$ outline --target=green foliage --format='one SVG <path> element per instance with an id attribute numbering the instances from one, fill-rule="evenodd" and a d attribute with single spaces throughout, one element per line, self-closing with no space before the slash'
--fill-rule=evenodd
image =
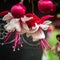
<path id="1" fill-rule="evenodd" d="M 60 33 L 60 31 L 55 30 L 54 32 L 53 30 L 53 32 L 50 39 L 49 38 L 49 43 L 52 47 L 53 46 L 57 43 L 56 35 Z M 50 50 L 47 52 L 49 59 L 50 60 L 59 60 L 57 55 L 56 55 L 51 51 Z"/>
<path id="2" fill-rule="evenodd" d="M 57 43 L 56 35 L 60 33 L 60 31 L 56 30 L 54 30 L 51 36 L 51 38 L 49 38 L 49 43 L 52 47 L 53 46 Z"/>
<path id="3" fill-rule="evenodd" d="M 57 17 L 60 18 L 60 14 L 57 14 Z"/>
<path id="4" fill-rule="evenodd" d="M 45 57 L 44 54 L 42 60 L 55 60 L 59 60 L 59 57 L 56 55 L 50 50 L 46 51 L 47 55 Z M 56 30 L 55 29 L 52 33 L 50 38 L 49 39 L 49 43 L 51 46 L 52 48 L 57 42 L 56 35 L 60 33 L 60 31 Z M 43 59 L 43 58 L 44 58 L 45 59 Z M 47 59 L 47 58 L 48 58 L 49 59 Z"/>
<path id="5" fill-rule="evenodd" d="M 49 60 L 59 60 L 57 55 L 56 55 L 51 51 L 49 51 L 47 52 Z"/>

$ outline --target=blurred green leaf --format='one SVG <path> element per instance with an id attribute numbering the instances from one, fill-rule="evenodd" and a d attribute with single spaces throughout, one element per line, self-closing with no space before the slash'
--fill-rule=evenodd
<path id="1" fill-rule="evenodd" d="M 59 34 L 60 34 L 60 31 L 56 30 L 54 30 L 52 34 L 50 40 L 49 38 L 49 43 L 52 47 L 53 46 L 57 43 L 56 35 Z M 59 60 L 57 55 L 53 54 L 53 52 L 49 50 L 47 53 L 48 54 L 49 60 Z"/>
<path id="2" fill-rule="evenodd" d="M 59 34 L 60 34 L 60 31 L 56 30 L 54 30 L 51 36 L 51 38 L 49 38 L 49 44 L 52 46 L 56 44 L 57 42 L 56 35 Z"/>
<path id="3" fill-rule="evenodd" d="M 57 14 L 57 17 L 60 18 L 60 14 Z"/>
<path id="4" fill-rule="evenodd" d="M 49 43 L 51 46 L 52 48 L 57 42 L 56 35 L 59 34 L 60 34 L 60 31 L 56 30 L 55 29 L 52 33 L 51 37 L 49 39 Z M 59 60 L 57 55 L 56 55 L 50 50 L 48 50 L 47 52 L 46 50 L 47 56 L 44 56 L 46 57 L 44 58 L 43 56 L 44 59 L 47 60 Z M 46 58 L 47 57 L 49 58 L 47 59 L 45 59 Z"/>

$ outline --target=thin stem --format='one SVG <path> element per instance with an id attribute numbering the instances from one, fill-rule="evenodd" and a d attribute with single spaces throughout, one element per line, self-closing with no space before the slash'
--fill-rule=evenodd
<path id="1" fill-rule="evenodd" d="M 29 2 L 30 4 L 30 0 L 28 0 Z"/>
<path id="2" fill-rule="evenodd" d="M 32 0 L 31 4 L 32 2 L 32 13 L 34 13 L 34 5 L 33 0 Z"/>
<path id="3" fill-rule="evenodd" d="M 21 2 L 24 2 L 24 0 L 21 0 Z"/>

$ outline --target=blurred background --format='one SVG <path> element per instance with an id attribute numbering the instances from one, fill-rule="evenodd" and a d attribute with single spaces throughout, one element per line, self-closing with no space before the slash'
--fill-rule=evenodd
<path id="1" fill-rule="evenodd" d="M 1 44 L 0 47 L 0 60 L 46 60 L 44 59 L 49 60 L 58 60 L 58 56 L 55 55 L 50 51 L 45 52 L 47 53 L 47 56 L 44 56 L 44 55 L 41 48 L 39 44 L 37 45 L 36 43 L 36 46 L 31 46 L 27 45 L 23 40 L 23 47 L 21 47 L 19 51 L 17 50 L 14 52 L 13 53 L 12 46 L 14 44 L 10 43 L 12 44 L 7 44 L 3 46 Z M 50 21 L 52 21 L 52 24 L 50 29 L 47 34 L 47 31 L 46 33 L 46 38 L 51 46 L 52 46 L 57 43 L 56 35 L 60 33 L 60 0 L 52 0 L 53 2 L 56 6 L 56 11 L 51 15 L 54 15 L 54 18 Z M 19 0 L 0 0 L 0 12 L 7 10 L 11 11 L 10 10 L 10 8 L 15 4 L 19 3 L 21 1 Z M 38 0 L 33 0 L 34 6 L 34 13 L 38 16 L 40 17 L 46 15 L 46 12 L 45 14 L 38 11 L 38 6 L 37 8 Z M 31 13 L 32 11 L 32 4 L 28 2 L 31 0 L 24 0 L 24 2 L 23 2 L 27 9 L 26 13 L 29 13 L 27 12 Z M 4 33 L 4 29 L 5 28 L 1 27 L 2 26 L 6 23 L 1 20 L 2 17 L 0 17 L 0 38 L 1 37 L 5 36 L 6 30 L 4 34 L 3 31 Z M 10 39 L 11 40 L 13 40 L 14 34 L 15 33 L 13 33 Z M 35 43 L 29 42 L 33 45 L 35 45 Z M 31 38 L 28 38 L 28 40 L 31 40 Z M 1 38 L 0 40 L 2 40 Z M 26 37 L 25 38 L 26 40 Z"/>

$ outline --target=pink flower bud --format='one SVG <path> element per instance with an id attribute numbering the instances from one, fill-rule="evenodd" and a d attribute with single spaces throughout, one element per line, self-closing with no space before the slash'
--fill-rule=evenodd
<path id="1" fill-rule="evenodd" d="M 50 14 L 55 12 L 56 8 L 56 7 L 53 3 L 52 1 L 48 0 L 41 0 L 43 1 L 39 1 L 38 4 L 38 10 L 42 13 L 50 13 Z"/>
<path id="2" fill-rule="evenodd" d="M 12 5 L 11 11 L 12 15 L 17 18 L 17 17 L 21 17 L 25 14 L 26 10 L 26 9 L 22 2 L 21 2 L 17 4 L 13 6 Z"/>

